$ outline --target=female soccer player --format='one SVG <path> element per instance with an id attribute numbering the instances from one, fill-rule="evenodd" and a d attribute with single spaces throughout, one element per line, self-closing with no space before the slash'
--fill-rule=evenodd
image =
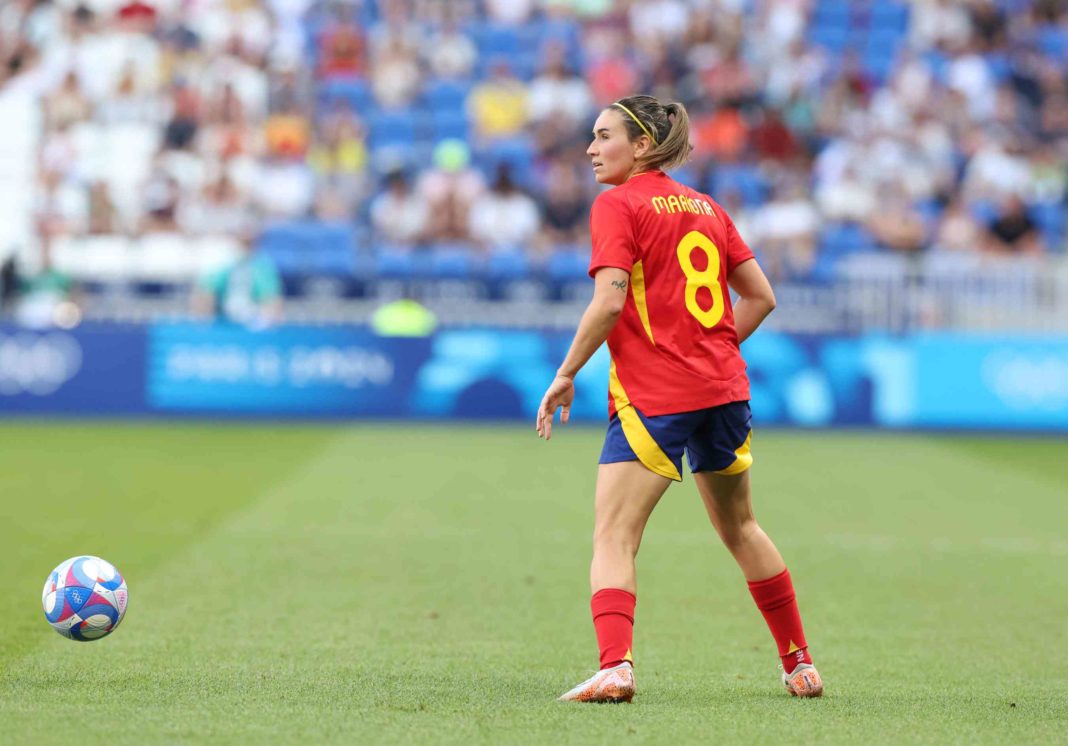
<path id="1" fill-rule="evenodd" d="M 636 587 L 635 558 L 649 516 L 671 481 L 681 481 L 681 458 L 684 450 L 711 522 L 740 567 L 777 644 L 786 689 L 794 696 L 819 697 L 824 687 L 808 651 L 791 579 L 779 551 L 754 519 L 750 498 L 751 434 L 748 381 L 739 346 L 775 307 L 773 289 L 727 214 L 714 200 L 671 179 L 662 171 L 682 164 L 690 153 L 687 111 L 680 103 L 663 104 L 650 96 L 632 96 L 614 103 L 599 114 L 588 151 L 597 182 L 614 186 L 597 197 L 591 211 L 593 299 L 584 313 L 568 353 L 539 408 L 535 429 L 548 441 L 556 409 L 561 408 L 561 423 L 568 422 L 576 374 L 606 339 L 611 353 L 608 429 L 597 476 L 590 607 L 600 650 L 600 672 L 559 697 L 565 701 L 630 701 L 634 693 L 632 638 Z M 733 309 L 727 286 L 740 296 Z"/>

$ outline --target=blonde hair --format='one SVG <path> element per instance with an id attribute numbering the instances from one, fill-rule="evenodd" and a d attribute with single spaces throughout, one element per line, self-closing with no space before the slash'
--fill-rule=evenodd
<path id="1" fill-rule="evenodd" d="M 636 95 L 621 99 L 611 105 L 620 113 L 626 128 L 629 140 L 633 142 L 643 135 L 651 140 L 651 148 L 636 160 L 635 171 L 675 168 L 685 163 L 693 149 L 689 139 L 689 119 L 685 107 L 680 103 L 675 102 L 663 104 L 654 97 L 643 95 Z"/>

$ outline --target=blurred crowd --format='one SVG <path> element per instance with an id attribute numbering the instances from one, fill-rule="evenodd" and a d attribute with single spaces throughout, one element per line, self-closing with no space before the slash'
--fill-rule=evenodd
<path id="1" fill-rule="evenodd" d="M 30 91 L 42 104 L 35 219 L 42 246 L 60 236 L 248 235 L 259 227 L 312 222 L 346 226 L 349 254 L 414 253 L 458 246 L 478 256 L 519 251 L 533 264 L 587 242 L 589 205 L 598 191 L 584 153 L 597 110 L 619 97 L 639 91 L 687 104 L 692 120 L 695 154 L 677 177 L 724 204 L 775 280 L 826 277 L 850 257 L 889 254 L 979 261 L 992 254 L 1048 256 L 1064 251 L 1068 145 L 1068 4 L 1054 0 L 466 0 L 7 0 L 0 8 L 0 85 Z"/>

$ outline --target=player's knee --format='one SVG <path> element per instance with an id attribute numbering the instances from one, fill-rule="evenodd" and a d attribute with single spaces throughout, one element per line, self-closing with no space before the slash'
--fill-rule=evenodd
<path id="1" fill-rule="evenodd" d="M 718 527 L 720 536 L 726 547 L 732 551 L 745 545 L 761 530 L 754 518 L 749 517 L 743 520 L 722 524 Z"/>
<path id="2" fill-rule="evenodd" d="M 629 527 L 607 524 L 595 526 L 593 542 L 595 552 L 607 552 L 636 555 L 641 538 Z"/>

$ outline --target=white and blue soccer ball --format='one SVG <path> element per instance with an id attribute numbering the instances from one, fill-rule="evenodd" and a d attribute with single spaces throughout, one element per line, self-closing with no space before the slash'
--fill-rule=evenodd
<path id="1" fill-rule="evenodd" d="M 107 636 L 117 627 L 124 617 L 128 600 L 128 590 L 124 577 L 108 562 L 96 556 L 77 556 L 64 561 L 49 574 L 43 589 L 42 602 L 47 621 L 61 635 L 79 641 L 91 641 Z"/>

